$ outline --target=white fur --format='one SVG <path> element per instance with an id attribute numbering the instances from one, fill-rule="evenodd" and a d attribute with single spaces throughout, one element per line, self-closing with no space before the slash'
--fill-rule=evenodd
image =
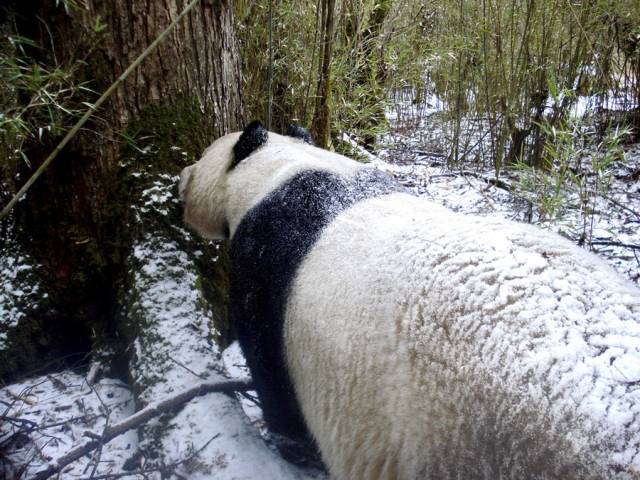
<path id="1" fill-rule="evenodd" d="M 640 291 L 599 259 L 556 235 L 529 226 L 501 220 L 460 215 L 419 198 L 398 194 L 367 200 L 342 213 L 331 223 L 299 269 L 287 310 L 285 337 L 288 363 L 303 412 L 333 475 L 338 479 L 555 478 L 636 478 L 640 468 L 640 386 L 630 387 L 625 384 L 640 380 Z M 607 465 L 612 462 L 623 466 L 624 472 L 616 475 Z"/>
<path id="2" fill-rule="evenodd" d="M 270 132 L 267 143 L 237 165 L 227 174 L 232 161 L 232 149 L 241 134 L 237 132 L 221 137 L 207 149 L 199 162 L 183 170 L 180 183 L 180 194 L 185 200 L 184 220 L 206 238 L 217 239 L 225 239 L 224 228 L 226 220 L 232 236 L 245 213 L 269 193 L 298 173 L 311 169 L 328 171 L 344 176 L 349 176 L 355 173 L 360 165 L 340 155 L 313 147 L 298 139 L 280 135 Z"/>
<path id="3" fill-rule="evenodd" d="M 232 150 L 240 135 L 240 131 L 220 138 L 205 150 L 202 158 L 195 164 L 184 169 L 181 174 L 179 190 L 184 203 L 184 221 L 206 238 L 215 239 L 225 239 L 225 217 L 224 207 L 227 196 L 227 171 L 232 161 Z"/>
<path id="4" fill-rule="evenodd" d="M 402 193 L 365 200 L 342 212 L 324 231 L 299 268 L 286 311 L 285 330 L 287 361 L 306 421 L 333 476 L 338 479 L 559 478 L 640 478 L 640 291 L 594 256 L 558 236 L 530 226 L 495 219 L 459 215 L 427 201 Z M 345 158 L 272 133 L 268 143 L 226 174 L 237 133 L 214 142 L 201 161 L 184 172 L 185 219 L 206 236 L 219 236 L 226 221 L 232 233 L 246 212 L 267 194 L 296 173 L 309 168 L 329 170 L 348 177 L 362 166 Z"/>

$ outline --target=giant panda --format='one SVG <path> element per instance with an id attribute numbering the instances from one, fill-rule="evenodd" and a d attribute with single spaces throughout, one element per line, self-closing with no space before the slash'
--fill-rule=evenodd
<path id="1" fill-rule="evenodd" d="M 266 421 L 273 431 L 296 439 L 311 435 L 333 479 L 640 479 L 640 290 L 596 257 L 555 234 L 531 226 L 498 219 L 459 214 L 406 192 L 384 173 L 340 155 L 314 147 L 308 135 L 294 128 L 290 136 L 274 134 L 255 121 L 242 131 L 215 140 L 197 163 L 183 170 L 180 181 L 186 223 L 208 239 L 230 239 L 231 273 L 231 314 L 260 399 Z"/>

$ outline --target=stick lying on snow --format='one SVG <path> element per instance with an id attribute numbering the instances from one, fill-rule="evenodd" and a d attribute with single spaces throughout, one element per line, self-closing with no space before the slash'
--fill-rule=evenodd
<path id="1" fill-rule="evenodd" d="M 54 461 L 49 463 L 46 468 L 36 473 L 31 479 L 36 480 L 44 480 L 60 471 L 66 466 L 129 430 L 138 427 L 154 417 L 180 406 L 196 397 L 211 393 L 227 393 L 245 391 L 253 389 L 251 382 L 243 380 L 218 382 L 203 382 L 189 389 L 150 405 L 132 415 L 123 421 L 105 429 L 102 435 L 97 435 L 92 433 L 86 434 L 94 439 L 83 444 Z"/>

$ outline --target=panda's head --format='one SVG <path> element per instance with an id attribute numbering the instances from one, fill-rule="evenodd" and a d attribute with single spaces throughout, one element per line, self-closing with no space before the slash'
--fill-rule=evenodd
<path id="1" fill-rule="evenodd" d="M 184 221 L 203 236 L 210 239 L 228 239 L 246 212 L 262 198 L 301 170 L 310 169 L 330 170 L 342 174 L 357 167 L 353 162 L 341 156 L 314 147 L 311 137 L 305 129 L 295 126 L 290 126 L 285 137 L 268 131 L 258 122 L 252 122 L 241 132 L 232 133 L 220 138 L 206 149 L 201 159 L 195 164 L 184 169 L 181 174 L 179 189 L 184 205 Z"/>
<path id="2" fill-rule="evenodd" d="M 195 164 L 185 168 L 181 173 L 179 185 L 179 193 L 184 205 L 184 218 L 185 222 L 203 236 L 210 239 L 224 239 L 228 228 L 224 213 L 224 202 L 226 195 L 226 180 L 227 172 L 233 163 L 233 148 L 240 136 L 239 131 L 223 136 L 206 149 L 201 159 Z"/>

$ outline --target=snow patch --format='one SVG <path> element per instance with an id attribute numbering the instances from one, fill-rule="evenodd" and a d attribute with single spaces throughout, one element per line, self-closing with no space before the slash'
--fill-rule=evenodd
<path id="1" fill-rule="evenodd" d="M 35 308 L 41 300 L 47 298 L 47 294 L 41 291 L 41 286 L 36 273 L 39 266 L 24 250 L 15 239 L 12 229 L 12 225 L 8 225 L 0 241 L 0 350 L 7 348 L 7 336 L 10 330 L 16 328 L 19 322 L 27 316 L 27 312 Z"/>
<path id="2" fill-rule="evenodd" d="M 0 390 L 0 402 L 3 406 L 3 414 L 7 419 L 0 424 L 0 445 L 3 445 L 6 458 L 0 459 L 0 477 L 4 472 L 4 478 L 15 478 L 23 468 L 22 478 L 27 478 L 43 468 L 47 463 L 60 457 L 72 449 L 85 443 L 89 439 L 84 435 L 87 430 L 99 436 L 106 426 L 113 425 L 134 413 L 135 408 L 133 396 L 127 386 L 117 379 L 103 378 L 94 385 L 89 385 L 85 377 L 69 371 L 38 377 L 13 384 Z M 63 469 L 61 479 L 86 478 L 95 470 L 96 475 L 120 472 L 125 461 L 135 452 L 138 443 L 137 434 L 134 430 L 117 437 L 92 454 L 82 458 Z"/>

